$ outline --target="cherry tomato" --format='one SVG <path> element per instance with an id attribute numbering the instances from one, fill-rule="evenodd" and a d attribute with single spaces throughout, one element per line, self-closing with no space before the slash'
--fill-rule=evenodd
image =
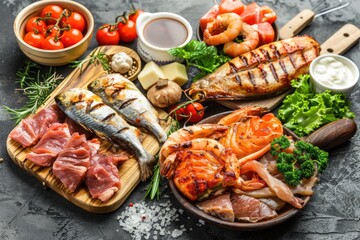
<path id="1" fill-rule="evenodd" d="M 34 16 L 36 17 L 32 17 L 27 21 L 26 26 L 26 32 L 36 32 L 42 34 L 44 33 L 46 26 L 46 25 L 45 21 L 41 20 L 39 16 Z"/>
<path id="2" fill-rule="evenodd" d="M 44 40 L 44 36 L 42 34 L 33 32 L 28 32 L 24 37 L 24 41 L 28 44 L 32 46 L 37 48 L 41 48 Z"/>
<path id="3" fill-rule="evenodd" d="M 247 5 L 246 6 L 244 10 L 240 15 L 243 21 L 246 23 L 251 25 L 256 24 L 260 22 L 260 8 L 257 3 L 253 2 Z"/>
<path id="4" fill-rule="evenodd" d="M 202 120 L 204 115 L 204 108 L 201 103 L 195 102 L 194 103 L 188 104 L 185 109 L 185 114 L 189 116 L 189 117 L 188 121 L 191 123 L 196 123 Z"/>
<path id="5" fill-rule="evenodd" d="M 57 26 L 52 25 L 48 25 L 46 28 L 45 35 L 44 33 L 45 37 L 55 37 L 59 38 L 61 33 L 59 27 Z"/>
<path id="6" fill-rule="evenodd" d="M 96 39 L 99 45 L 115 45 L 119 43 L 120 39 L 119 33 L 118 32 L 115 26 L 107 24 L 102 25 L 97 31 L 96 35 Z"/>
<path id="7" fill-rule="evenodd" d="M 83 35 L 81 31 L 75 28 L 70 28 L 72 29 L 63 31 L 62 35 L 61 36 L 61 42 L 63 43 L 64 47 L 68 47 L 73 45 L 77 43 L 83 39 Z"/>
<path id="8" fill-rule="evenodd" d="M 203 32 L 205 30 L 208 23 L 213 21 L 216 17 L 218 14 L 219 9 L 219 5 L 214 5 L 207 13 L 200 18 L 200 27 Z"/>
<path id="9" fill-rule="evenodd" d="M 144 11 L 140 9 L 137 9 L 129 15 L 129 20 L 130 20 L 136 23 L 136 21 L 140 14 L 141 15 L 143 12 L 144 14 Z"/>
<path id="10" fill-rule="evenodd" d="M 49 50 L 54 50 L 63 49 L 64 47 L 63 43 L 55 37 L 48 37 L 43 41 L 42 48 L 42 49 Z"/>
<path id="11" fill-rule="evenodd" d="M 86 24 L 85 19 L 80 13 L 73 11 L 74 12 L 69 12 L 69 16 L 67 18 L 63 18 L 63 22 L 69 25 L 70 25 L 71 28 L 74 28 L 79 30 L 82 32 L 84 32 Z"/>
<path id="12" fill-rule="evenodd" d="M 242 0 L 222 0 L 219 6 L 219 10 L 218 14 L 227 13 L 233 12 L 237 14 L 241 14 L 244 10 L 245 6 L 241 1 Z"/>
<path id="13" fill-rule="evenodd" d="M 48 23 L 49 24 L 54 24 L 56 23 L 56 19 L 58 19 L 61 15 L 63 11 L 63 8 L 57 5 L 51 4 L 46 6 L 42 9 L 41 16 L 41 17 L 46 18 L 52 18 L 45 21 Z"/>
<path id="14" fill-rule="evenodd" d="M 277 17 L 276 13 L 270 7 L 266 6 L 261 6 L 260 9 L 260 22 L 268 22 L 270 24 L 274 23 L 276 21 Z"/>
<path id="15" fill-rule="evenodd" d="M 125 23 L 119 23 L 118 26 L 118 30 L 120 37 L 121 41 L 126 42 L 131 42 L 137 38 L 136 26 L 135 22 L 131 20 L 127 20 L 127 22 Z"/>
<path id="16" fill-rule="evenodd" d="M 169 113 L 171 113 L 171 115 L 175 120 L 180 121 L 184 118 L 186 114 L 185 111 L 185 107 L 182 107 L 178 109 L 174 112 L 173 111 L 180 105 L 176 105 L 172 106 L 169 110 Z"/>
<path id="17" fill-rule="evenodd" d="M 260 23 L 253 25 L 254 29 L 258 32 L 259 36 L 259 46 L 273 42 L 275 38 L 275 32 L 271 24 L 267 22 L 263 22 L 265 23 Z"/>

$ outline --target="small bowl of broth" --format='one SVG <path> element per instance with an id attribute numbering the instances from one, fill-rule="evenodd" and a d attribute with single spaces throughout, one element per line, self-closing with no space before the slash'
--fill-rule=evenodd
<path id="1" fill-rule="evenodd" d="M 192 39 L 193 33 L 192 27 L 188 21 L 180 15 L 168 12 L 147 13 L 147 12 L 140 15 L 137 20 L 136 25 L 138 38 L 137 45 L 137 51 L 141 58 L 146 62 L 153 61 L 159 65 L 164 65 L 176 61 L 180 61 L 176 57 L 171 55 L 168 51 L 170 48 L 181 47 L 185 45 Z"/>

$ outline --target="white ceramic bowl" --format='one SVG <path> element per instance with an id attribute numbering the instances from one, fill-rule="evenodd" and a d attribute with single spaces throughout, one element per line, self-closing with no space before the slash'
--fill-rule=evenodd
<path id="1" fill-rule="evenodd" d="M 336 93 L 343 93 L 349 96 L 358 82 L 359 78 L 359 70 L 355 63 L 349 59 L 343 56 L 335 54 L 324 54 L 314 59 L 310 65 L 310 69 L 309 70 L 311 78 L 311 85 L 316 93 L 320 93 L 326 90 L 330 90 Z M 335 83 L 336 80 L 331 81 L 331 74 L 335 69 L 331 64 L 326 68 L 323 67 L 326 65 L 321 63 L 328 60 L 326 59 L 334 59 L 340 63 L 344 66 L 348 68 L 349 72 L 349 77 L 343 78 L 346 80 Z M 317 74 L 317 70 L 320 63 L 324 69 L 319 69 L 329 76 L 329 78 L 325 78 L 321 77 L 321 74 Z"/>
<path id="2" fill-rule="evenodd" d="M 156 46 L 148 41 L 144 35 L 144 28 L 151 22 L 160 19 L 168 18 L 173 19 L 183 24 L 186 29 L 187 33 L 186 37 L 183 43 L 178 46 L 173 47 L 181 47 L 186 45 L 192 39 L 193 33 L 192 27 L 188 21 L 180 15 L 168 12 L 163 12 L 149 13 L 147 12 L 140 15 L 137 20 L 136 24 L 136 28 L 138 37 L 137 46 L 137 51 L 141 58 L 146 62 L 153 61 L 159 65 L 164 65 L 176 61 L 180 62 L 181 61 L 167 51 L 171 48 L 169 48 Z"/>
<path id="3" fill-rule="evenodd" d="M 27 57 L 33 61 L 43 65 L 52 66 L 58 66 L 65 65 L 83 55 L 90 45 L 94 27 L 94 20 L 92 15 L 88 9 L 82 5 L 74 1 L 66 0 L 52 0 L 50 1 L 39 1 L 31 4 L 24 8 L 15 18 L 13 27 L 16 38 L 20 48 Z M 34 47 L 26 43 L 23 39 L 25 35 L 25 27 L 27 20 L 31 17 L 40 15 L 42 8 L 50 4 L 55 4 L 73 11 L 77 11 L 84 16 L 86 23 L 86 28 L 84 34 L 84 38 L 79 42 L 69 47 L 58 50 L 45 50 Z"/>

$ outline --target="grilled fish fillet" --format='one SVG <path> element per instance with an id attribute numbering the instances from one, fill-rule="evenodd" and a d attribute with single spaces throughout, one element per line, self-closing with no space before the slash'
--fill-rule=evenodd
<path id="1" fill-rule="evenodd" d="M 164 143 L 167 138 L 167 134 L 159 124 L 158 113 L 147 99 L 137 88 L 131 81 L 123 77 L 119 74 L 107 74 L 100 77 L 89 84 L 88 89 L 101 97 L 106 104 L 110 106 L 129 122 L 136 127 L 142 127 L 154 135 L 160 143 Z"/>
<path id="2" fill-rule="evenodd" d="M 87 90 L 78 88 L 73 88 L 62 93 L 56 96 L 55 100 L 60 109 L 70 118 L 82 126 L 94 132 L 100 137 L 120 146 L 128 150 L 135 155 L 139 163 L 141 174 L 141 179 L 144 181 L 152 175 L 153 164 L 154 162 L 154 157 L 144 149 L 137 135 L 137 129 L 131 126 L 119 115 L 110 107 L 105 104 L 100 97 Z"/>
<path id="3" fill-rule="evenodd" d="M 188 92 L 191 97 L 206 100 L 238 100 L 258 97 L 276 94 L 290 88 L 290 81 L 302 74 L 308 73 L 309 64 L 320 54 L 320 45 L 312 38 L 308 36 L 298 36 L 295 37 L 267 44 L 233 59 L 220 67 L 214 72 L 197 81 L 190 86 Z"/>

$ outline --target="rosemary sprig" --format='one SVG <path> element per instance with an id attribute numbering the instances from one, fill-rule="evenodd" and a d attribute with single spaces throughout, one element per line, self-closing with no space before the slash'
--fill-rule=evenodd
<path id="1" fill-rule="evenodd" d="M 95 66 L 99 64 L 102 66 L 103 70 L 107 72 L 108 74 L 111 70 L 111 67 L 109 63 L 109 56 L 102 52 L 99 49 L 95 51 L 91 53 L 91 54 L 89 57 L 82 60 L 79 60 L 70 62 L 69 67 L 70 67 L 74 68 L 79 67 L 81 72 L 83 71 L 83 67 L 85 63 L 89 62 L 90 64 L 94 64 Z"/>
<path id="2" fill-rule="evenodd" d="M 35 63 L 30 61 L 26 61 L 24 69 L 27 71 L 17 73 L 18 78 L 17 80 L 22 88 L 17 90 L 23 91 L 23 95 L 27 97 L 27 101 L 24 106 L 14 109 L 4 106 L 3 107 L 6 111 L 10 113 L 12 121 L 14 119 L 17 125 L 19 122 L 30 114 L 34 113 L 47 99 L 53 90 L 58 86 L 59 82 L 63 77 L 57 74 L 54 69 L 50 67 L 48 72 L 44 74 L 41 74 L 41 70 L 37 68 L 41 68 Z M 38 69 L 36 72 L 35 68 Z"/>
<path id="3" fill-rule="evenodd" d="M 154 172 L 149 185 L 148 184 L 147 190 L 145 194 L 145 198 L 148 197 L 152 200 L 156 197 L 158 200 L 160 196 L 160 189 L 161 179 L 159 165 L 159 160 L 158 162 L 159 157 L 159 153 L 155 155 L 155 160 L 156 158 L 157 163 L 154 168 Z M 172 133 L 176 131 L 180 128 L 180 123 L 177 121 L 175 120 L 171 122 L 170 128 L 167 133 L 168 136 Z"/>

